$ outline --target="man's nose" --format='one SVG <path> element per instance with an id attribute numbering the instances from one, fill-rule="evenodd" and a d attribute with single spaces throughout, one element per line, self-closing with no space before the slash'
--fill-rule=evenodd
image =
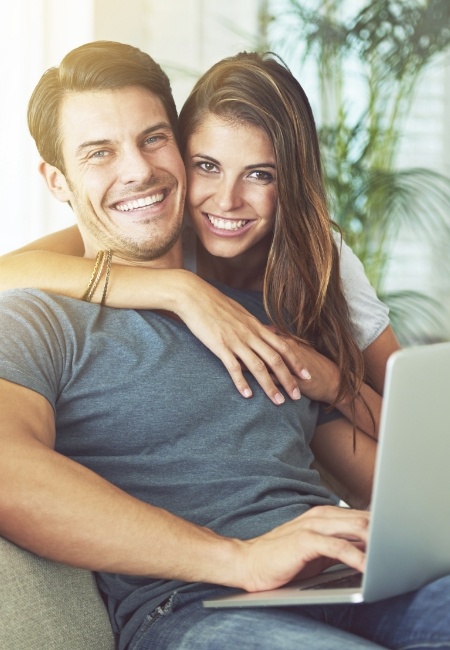
<path id="1" fill-rule="evenodd" d="M 146 181 L 152 177 L 154 173 L 154 166 L 149 156 L 136 147 L 132 147 L 123 152 L 120 158 L 120 176 L 122 183 L 137 183 Z"/>
<path id="2" fill-rule="evenodd" d="M 218 206 L 222 211 L 231 211 L 236 209 L 242 205 L 243 199 L 240 185 L 237 181 L 230 179 L 224 179 L 226 178 L 220 180 L 219 184 L 216 187 L 215 199 Z"/>

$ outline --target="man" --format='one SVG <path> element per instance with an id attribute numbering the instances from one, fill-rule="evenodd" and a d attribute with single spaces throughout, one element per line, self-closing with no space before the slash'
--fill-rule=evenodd
<path id="1" fill-rule="evenodd" d="M 0 432 L 2 448 L 0 474 L 0 533 L 42 556 L 96 571 L 121 648 L 272 648 L 313 647 L 319 638 L 323 647 L 376 648 L 363 635 L 391 647 L 392 635 L 405 624 L 414 596 L 406 596 L 373 606 L 361 605 L 356 618 L 352 608 L 231 611 L 205 610 L 200 603 L 203 597 L 231 587 L 257 591 L 282 585 L 300 573 L 318 571 L 332 561 L 341 561 L 363 571 L 369 513 L 335 506 L 312 468 L 309 444 L 316 425 L 319 406 L 305 399 L 284 404 L 282 413 L 259 392 L 249 402 L 235 394 L 219 361 L 190 334 L 183 324 L 163 313 L 111 309 L 34 290 L 5 292 L 0 306 Z M 176 144 L 176 113 L 166 76 L 150 58 L 129 45 L 98 42 L 77 48 L 40 80 L 30 101 L 29 122 L 43 160 L 40 168 L 53 195 L 71 204 L 79 224 L 88 257 L 95 258 L 99 250 L 113 250 L 115 262 L 179 269 L 182 264 L 179 238 L 185 189 L 184 169 Z M 426 588 L 415 596 L 420 629 L 407 627 L 407 639 L 426 647 L 431 634 L 449 648 L 450 630 Z M 260 298 L 229 289 L 229 294 L 262 318 Z M 434 598 L 445 611 L 450 601 L 449 581 L 443 581 Z M 343 421 L 322 423 L 316 431 L 345 425 Z M 92 279 L 106 281 L 108 271 L 97 268 Z M 55 128 L 50 135 L 43 126 L 47 120 Z M 335 628 L 325 622 L 331 614 Z M 436 618 L 444 627 L 436 632 Z"/>

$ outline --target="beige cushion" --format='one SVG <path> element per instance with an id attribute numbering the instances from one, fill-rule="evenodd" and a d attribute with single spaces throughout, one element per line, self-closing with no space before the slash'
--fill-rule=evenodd
<path id="1" fill-rule="evenodd" d="M 0 647 L 15 650 L 113 650 L 116 646 L 106 610 L 97 588 L 94 577 L 91 572 L 48 561 L 22 549 L 0 537 Z"/>

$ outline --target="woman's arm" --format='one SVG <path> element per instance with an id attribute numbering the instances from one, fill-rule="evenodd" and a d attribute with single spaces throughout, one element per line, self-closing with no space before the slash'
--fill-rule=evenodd
<path id="1" fill-rule="evenodd" d="M 9 253 L 3 255 L 0 260 L 8 257 L 12 257 L 22 252 L 35 251 L 46 251 L 82 257 L 85 251 L 83 241 L 77 224 L 45 236 Z"/>
<path id="2" fill-rule="evenodd" d="M 270 331 L 240 305 L 191 272 L 179 269 L 152 269 L 118 265 L 112 265 L 106 304 L 112 307 L 165 310 L 172 312 L 184 321 L 194 335 L 222 361 L 239 391 L 245 397 L 250 397 L 252 393 L 243 373 L 242 365 L 252 373 L 266 393 L 276 405 L 285 400 L 276 383 L 280 384 L 291 398 L 297 399 L 300 395 L 296 379 L 302 376 L 305 370 L 300 351 Z M 0 290 L 30 287 L 81 299 L 93 271 L 93 260 L 82 258 L 82 242 L 77 228 L 73 227 L 46 237 L 0 258 Z M 103 289 L 100 285 L 92 297 L 92 302 L 100 302 Z M 276 377 L 277 383 L 273 381 L 272 375 Z"/>
<path id="3" fill-rule="evenodd" d="M 350 315 L 354 328 L 356 341 L 363 352 L 366 370 L 366 380 L 381 396 L 383 393 L 385 372 L 387 360 L 392 353 L 401 348 L 389 323 L 389 311 L 387 306 L 378 298 L 375 290 L 371 285 L 367 277 L 362 263 L 337 232 L 333 234 L 340 253 L 340 272 L 343 290 L 349 309 Z"/>
<path id="4" fill-rule="evenodd" d="M 387 326 L 385 330 L 363 351 L 366 373 L 366 380 L 381 396 L 383 393 L 386 368 L 387 361 L 391 354 L 400 348 L 400 345 L 391 326 Z"/>
<path id="5" fill-rule="evenodd" d="M 315 457 L 314 465 L 318 470 L 325 485 L 342 500 L 353 508 L 367 509 L 370 505 L 377 447 L 377 442 L 357 429 L 354 445 L 354 427 L 346 418 L 339 418 L 325 424 L 319 425 L 316 429 L 312 440 L 311 447 Z"/>
<path id="6" fill-rule="evenodd" d="M 329 359 L 312 348 L 292 341 L 291 346 L 298 346 L 299 352 L 310 374 L 310 379 L 299 379 L 298 384 L 302 393 L 311 399 L 330 404 L 334 402 L 338 392 L 340 376 L 338 366 Z M 355 401 L 353 407 L 350 398 L 345 398 L 336 404 L 336 408 L 357 427 L 370 438 L 377 439 L 380 419 L 382 399 L 381 395 L 367 384 L 363 383 L 359 395 Z"/>

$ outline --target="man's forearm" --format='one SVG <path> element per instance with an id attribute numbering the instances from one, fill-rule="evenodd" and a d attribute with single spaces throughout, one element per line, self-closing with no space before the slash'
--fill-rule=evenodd
<path id="1" fill-rule="evenodd" d="M 240 542 L 218 536 L 210 530 L 189 523 L 163 510 L 144 503 L 125 493 L 89 470 L 36 442 L 32 445 L 18 445 L 3 456 L 3 480 L 7 481 L 8 487 L 3 486 L 0 510 L 1 532 L 5 536 L 20 545 L 42 556 L 68 564 L 93 570 L 141 575 L 161 578 L 211 582 L 239 587 L 239 578 L 235 575 L 236 555 Z"/>

